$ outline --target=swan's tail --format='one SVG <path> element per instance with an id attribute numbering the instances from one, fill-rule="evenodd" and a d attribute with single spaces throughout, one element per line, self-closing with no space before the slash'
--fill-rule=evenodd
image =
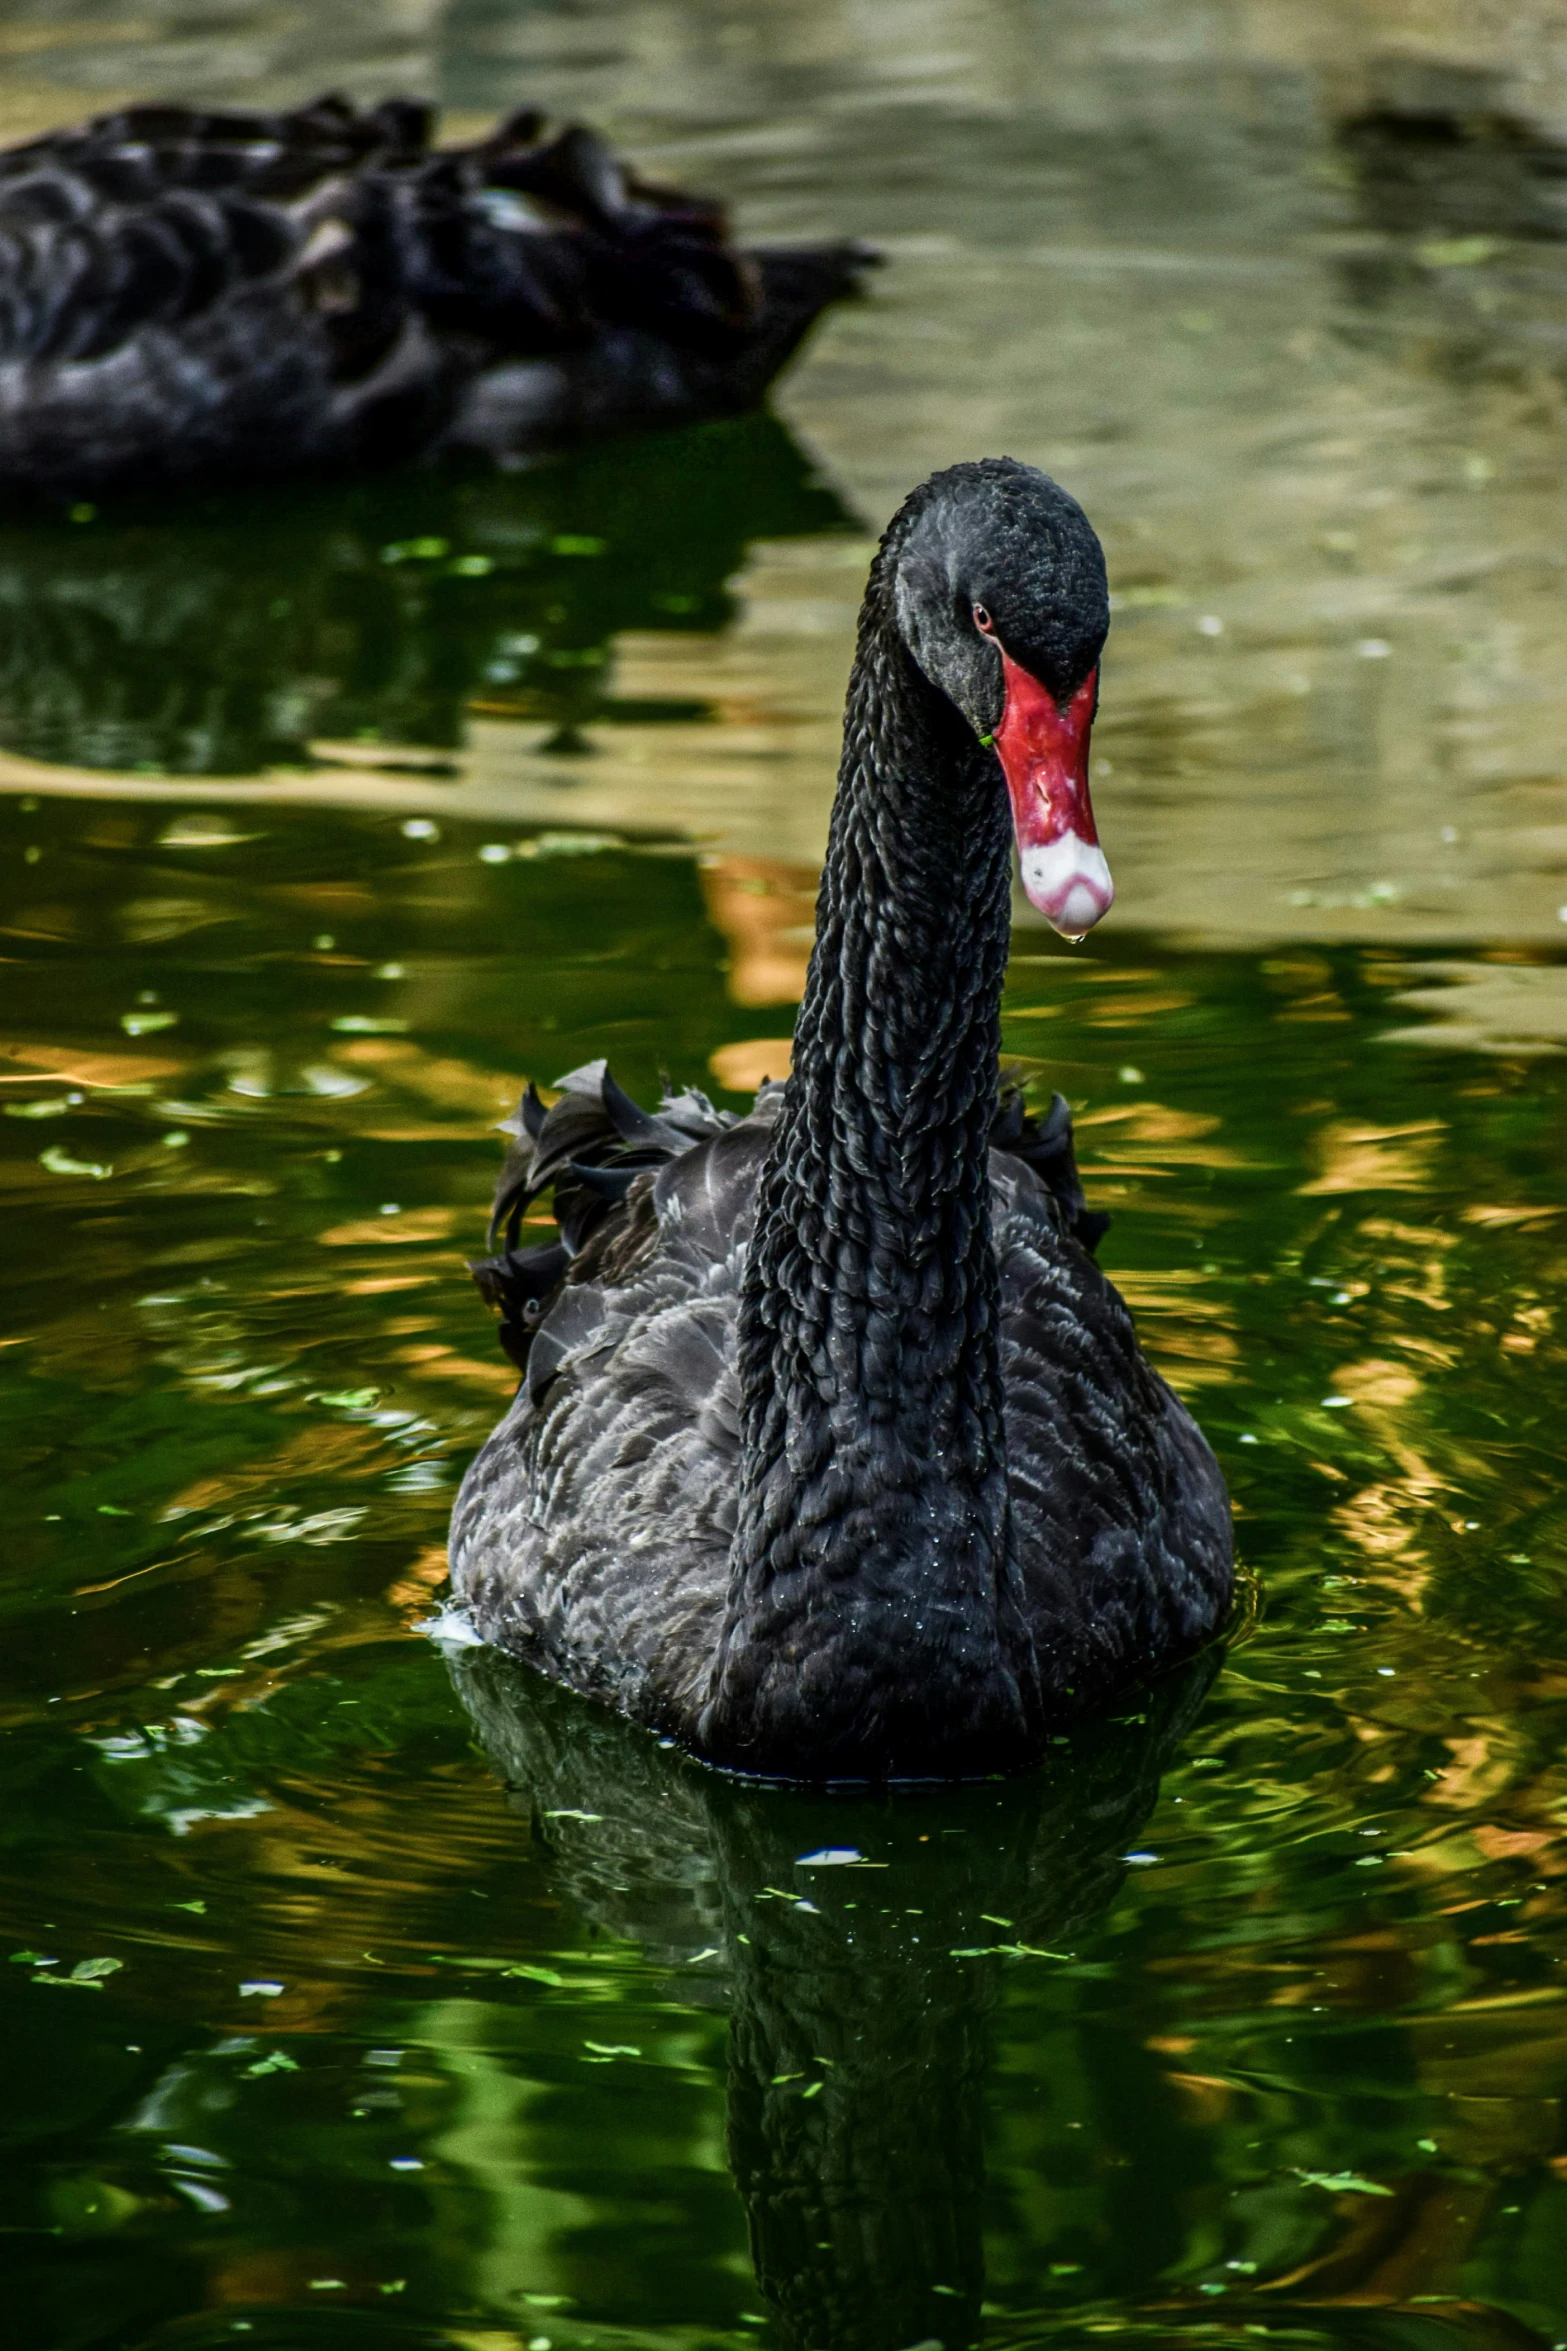
<path id="1" fill-rule="evenodd" d="M 863 291 L 867 274 L 881 263 L 882 255 L 868 242 L 854 239 L 802 247 L 753 247 L 746 256 L 756 290 L 750 327 L 724 368 L 720 390 L 724 405 L 739 408 L 758 402 L 824 310 Z"/>
<path id="2" fill-rule="evenodd" d="M 1037 1119 L 1025 1113 L 1021 1088 L 1004 1075 L 1001 1100 L 990 1138 L 991 1148 L 1009 1153 L 1032 1169 L 1063 1210 L 1067 1227 L 1079 1244 L 1092 1255 L 1112 1222 L 1109 1213 L 1088 1209 L 1076 1163 L 1070 1108 L 1062 1095 L 1055 1093 L 1049 1111 Z"/>
<path id="3" fill-rule="evenodd" d="M 572 1071 L 558 1081 L 560 1098 L 547 1108 L 531 1081 L 503 1131 L 514 1137 L 494 1197 L 489 1236 L 492 1255 L 469 1265 L 480 1292 L 499 1313 L 501 1345 L 520 1370 L 547 1302 L 588 1238 L 625 1199 L 637 1176 L 710 1139 L 737 1122 L 696 1089 L 665 1097 L 657 1114 L 644 1111 L 614 1081 L 603 1059 Z M 518 1247 L 529 1206 L 548 1190 L 553 1190 L 553 1217 L 561 1239 L 530 1248 Z"/>

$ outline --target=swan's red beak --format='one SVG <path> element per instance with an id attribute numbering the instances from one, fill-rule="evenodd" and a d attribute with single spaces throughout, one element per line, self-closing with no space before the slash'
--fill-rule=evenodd
<path id="1" fill-rule="evenodd" d="M 1091 672 L 1063 711 L 1049 691 L 1001 649 L 1005 684 L 1005 711 L 993 738 L 1010 794 L 1025 894 L 1060 934 L 1076 940 L 1097 923 L 1113 902 L 1114 888 L 1107 863 L 1098 843 L 1088 786 L 1089 742 L 1095 706 L 1097 672 Z"/>

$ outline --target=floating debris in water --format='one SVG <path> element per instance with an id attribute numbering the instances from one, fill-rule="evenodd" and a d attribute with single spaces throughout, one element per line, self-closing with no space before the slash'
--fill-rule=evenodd
<path id="1" fill-rule="evenodd" d="M 466 1613 L 447 1603 L 432 1617 L 415 1624 L 412 1629 L 445 1648 L 454 1649 L 487 1645 Z"/>
<path id="2" fill-rule="evenodd" d="M 1385 2185 L 1369 2180 L 1356 2173 L 1347 2171 L 1328 2173 L 1306 2170 L 1296 2166 L 1296 2172 L 1304 2184 L 1321 2188 L 1332 2193 L 1351 2193 L 1391 2198 L 1394 2191 Z"/>

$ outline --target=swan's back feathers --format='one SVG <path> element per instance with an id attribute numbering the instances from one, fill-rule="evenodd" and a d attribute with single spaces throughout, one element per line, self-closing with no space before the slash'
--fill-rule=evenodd
<path id="1" fill-rule="evenodd" d="M 656 1236 L 658 1218 L 674 1212 L 693 1219 L 699 1189 L 707 1222 L 740 1169 L 705 1149 L 741 1123 L 695 1089 L 664 1096 L 657 1114 L 645 1111 L 618 1085 L 602 1058 L 572 1071 L 558 1081 L 558 1100 L 547 1109 L 531 1080 L 502 1131 L 514 1137 L 496 1189 L 489 1231 L 491 1256 L 469 1264 L 485 1300 L 499 1311 L 501 1345 L 534 1383 L 538 1367 L 529 1363 L 530 1346 L 557 1287 L 586 1278 L 579 1260 L 592 1242 L 595 1270 L 627 1258 Z M 1087 1208 L 1075 1162 L 1070 1111 L 1059 1093 L 1041 1120 L 1026 1114 L 1020 1089 L 1008 1083 L 1002 1092 L 991 1134 L 991 1149 L 1031 1172 L 1055 1222 L 1092 1254 L 1111 1219 Z M 533 1202 L 552 1189 L 560 1242 L 524 1249 L 518 1246 L 523 1219 Z M 776 1080 L 760 1089 L 752 1117 L 769 1124 L 784 1091 Z M 727 1238 L 735 1222 L 736 1204 L 726 1199 L 715 1225 Z M 641 1174 L 662 1170 L 658 1185 L 637 1186 Z"/>
<path id="2" fill-rule="evenodd" d="M 369 291 L 394 295 L 440 329 L 484 335 L 502 352 L 538 352 L 580 341 L 605 322 L 648 327 L 700 349 L 743 335 L 754 322 L 755 272 L 728 244 L 720 207 L 637 180 L 593 131 L 573 126 L 546 140 L 540 115 L 522 112 L 468 148 L 431 150 L 432 109 L 400 99 L 361 114 L 334 97 L 288 113 L 206 113 L 172 107 L 131 108 L 0 154 L 0 279 L 9 298 L 0 350 L 7 356 L 99 356 L 141 325 L 177 323 L 220 299 L 237 278 L 264 275 L 289 261 L 309 276 L 309 234 L 325 198 L 332 215 L 333 297 L 341 309 L 358 308 Z"/>
<path id="3" fill-rule="evenodd" d="M 103 358 L 146 329 L 185 327 L 254 280 L 293 280 L 301 300 L 324 315 L 362 307 L 368 292 L 391 293 L 395 279 L 380 255 L 373 289 L 359 282 L 349 296 L 346 256 L 364 266 L 368 171 L 417 168 L 429 134 L 429 110 L 396 100 L 361 116 L 341 101 L 326 99 L 286 114 L 212 113 L 174 107 L 139 107 L 111 114 L 0 154 L 0 359 L 82 363 Z M 313 198 L 324 189 L 345 198 L 334 232 L 311 245 Z M 319 278 L 319 264 L 334 261 L 331 279 Z"/>

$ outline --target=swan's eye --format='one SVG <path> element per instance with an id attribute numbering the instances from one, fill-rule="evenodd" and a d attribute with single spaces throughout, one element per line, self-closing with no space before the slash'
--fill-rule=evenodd
<path id="1" fill-rule="evenodd" d="M 988 635 L 992 633 L 994 624 L 987 608 L 978 602 L 972 606 L 972 616 L 975 626 L 980 632 Z"/>

